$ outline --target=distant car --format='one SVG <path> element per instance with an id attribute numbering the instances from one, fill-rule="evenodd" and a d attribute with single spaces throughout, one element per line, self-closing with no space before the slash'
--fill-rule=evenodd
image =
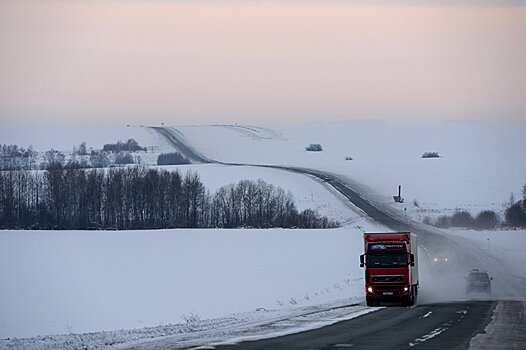
<path id="1" fill-rule="evenodd" d="M 481 271 L 477 269 L 472 269 L 466 279 L 467 280 L 466 293 L 469 294 L 476 293 L 480 293 L 491 294 L 491 280 L 494 278 L 490 278 L 486 271 Z"/>
<path id="2" fill-rule="evenodd" d="M 331 181 L 331 177 L 327 176 L 325 176 L 324 179 L 325 182 L 330 182 Z"/>
<path id="3" fill-rule="evenodd" d="M 433 263 L 438 265 L 439 264 L 448 264 L 449 262 L 449 258 L 447 257 L 441 256 L 437 256 L 432 259 L 432 261 Z"/>
<path id="4" fill-rule="evenodd" d="M 446 255 L 444 254 L 440 255 L 438 254 L 431 257 L 431 266 L 433 270 L 437 272 L 442 274 L 451 272 L 451 270 L 450 265 L 451 267 L 450 258 Z"/>

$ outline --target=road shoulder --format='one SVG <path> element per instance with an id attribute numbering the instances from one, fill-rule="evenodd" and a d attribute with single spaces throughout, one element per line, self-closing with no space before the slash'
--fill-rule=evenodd
<path id="1" fill-rule="evenodd" d="M 483 331 L 471 339 L 469 349 L 524 349 L 526 342 L 526 301 L 512 300 L 499 301 L 493 311 L 491 322 L 487 325 Z"/>

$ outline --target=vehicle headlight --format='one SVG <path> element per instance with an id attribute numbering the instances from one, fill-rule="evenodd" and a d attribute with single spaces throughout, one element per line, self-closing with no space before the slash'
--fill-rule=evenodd
<path id="1" fill-rule="evenodd" d="M 368 287 L 367 290 L 369 293 L 373 293 L 373 288 L 372 287 Z"/>
<path id="2" fill-rule="evenodd" d="M 434 262 L 438 262 L 438 258 L 434 258 Z"/>
<path id="3" fill-rule="evenodd" d="M 403 290 L 405 292 L 407 292 L 409 289 L 408 285 L 407 287 L 406 285 Z"/>

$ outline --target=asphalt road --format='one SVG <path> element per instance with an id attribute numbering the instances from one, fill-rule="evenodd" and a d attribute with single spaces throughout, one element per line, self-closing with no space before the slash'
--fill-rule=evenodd
<path id="1" fill-rule="evenodd" d="M 343 348 L 362 349 L 467 349 L 472 337 L 482 332 L 491 319 L 496 302 L 470 302 L 427 305 L 410 308 L 390 307 L 347 321 L 340 322 L 333 325 L 309 331 L 273 338 L 256 341 L 215 347 L 219 349 L 257 350 L 262 349 L 339 349 Z"/>
<path id="2" fill-rule="evenodd" d="M 188 159 L 195 163 L 210 163 L 211 161 L 207 159 L 196 151 L 189 145 L 185 142 L 184 138 L 180 132 L 175 129 L 170 128 L 166 127 L 151 127 L 151 129 L 159 133 L 163 137 L 176 149 L 184 155 Z"/>

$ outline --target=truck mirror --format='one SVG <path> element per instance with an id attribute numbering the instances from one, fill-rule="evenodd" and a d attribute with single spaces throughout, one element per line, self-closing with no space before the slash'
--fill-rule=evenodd
<path id="1" fill-rule="evenodd" d="M 360 267 L 364 267 L 364 255 L 360 255 Z"/>
<path id="2" fill-rule="evenodd" d="M 410 261 L 410 265 L 413 266 L 415 266 L 415 258 L 414 254 L 411 253 L 409 256 Z"/>

